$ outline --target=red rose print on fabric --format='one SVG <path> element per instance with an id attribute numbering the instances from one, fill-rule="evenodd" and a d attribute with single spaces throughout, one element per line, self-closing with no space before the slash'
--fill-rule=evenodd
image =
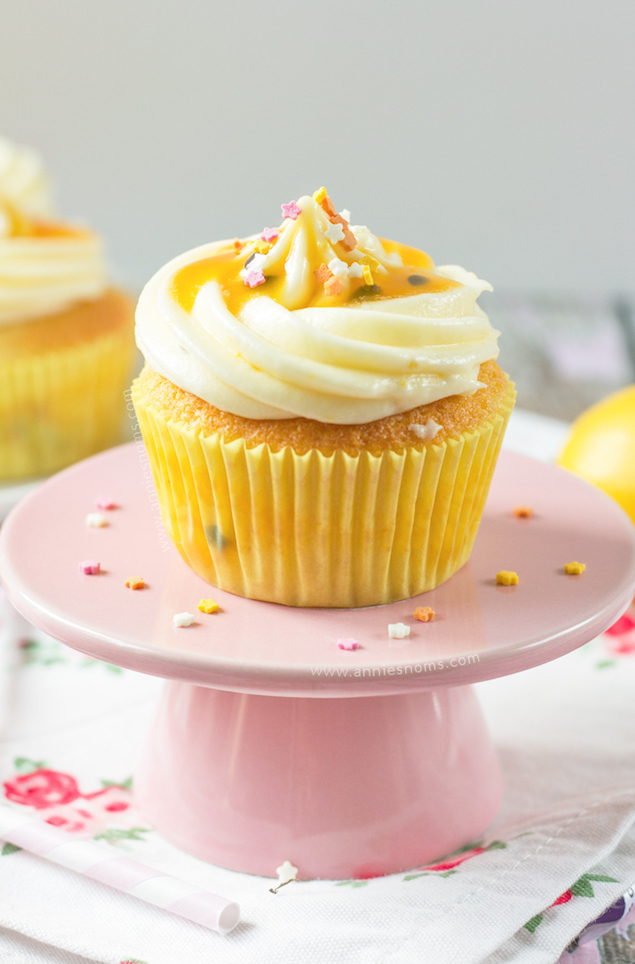
<path id="1" fill-rule="evenodd" d="M 77 799 L 81 795 L 76 781 L 72 776 L 56 771 L 45 769 L 41 769 L 30 773 L 16 777 L 13 781 L 7 781 L 4 785 L 6 798 L 12 802 L 34 807 L 38 809 L 46 809 L 52 806 L 69 803 Z"/>
<path id="2" fill-rule="evenodd" d="M 50 769 L 38 762 L 20 758 L 16 762 L 16 768 L 31 770 L 16 775 L 4 783 L 5 796 L 8 801 L 28 807 L 33 807 L 41 818 L 51 825 L 70 832 L 105 840 L 115 845 L 125 839 L 142 840 L 148 829 L 138 826 L 139 818 L 133 807 L 130 780 L 120 784 L 105 781 L 102 789 L 89 793 L 82 793 L 77 781 L 72 775 Z"/>
<path id="3" fill-rule="evenodd" d="M 406 875 L 403 879 L 407 881 L 431 874 L 435 874 L 442 877 L 446 877 L 458 872 L 457 868 L 463 863 L 491 850 L 507 848 L 507 844 L 496 839 L 487 845 L 479 844 L 473 845 L 456 852 L 435 863 L 423 867 L 416 873 Z"/>

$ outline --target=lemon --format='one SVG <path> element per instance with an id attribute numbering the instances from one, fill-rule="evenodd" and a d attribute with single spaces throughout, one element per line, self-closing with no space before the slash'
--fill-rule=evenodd
<path id="1" fill-rule="evenodd" d="M 609 396 L 585 411 L 574 423 L 567 441 L 558 459 L 559 464 L 592 483 L 614 498 L 635 522 L 635 384 Z"/>

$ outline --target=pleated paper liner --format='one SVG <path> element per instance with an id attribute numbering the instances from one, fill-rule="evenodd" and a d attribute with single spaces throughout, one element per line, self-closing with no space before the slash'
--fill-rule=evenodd
<path id="1" fill-rule="evenodd" d="M 48 474 L 120 441 L 125 404 L 123 394 L 130 376 L 133 347 L 130 326 L 122 326 L 96 338 L 44 352 L 0 359 L 0 481 L 35 477 Z"/>
<path id="2" fill-rule="evenodd" d="M 242 439 L 225 442 L 221 436 L 160 414 L 135 383 L 132 396 L 155 478 L 164 524 L 185 561 L 210 584 L 245 597 L 297 606 L 320 607 L 358 607 L 385 603 L 419 594 L 444 582 L 467 561 L 476 535 L 504 431 L 516 397 L 512 383 L 498 413 L 475 430 L 463 432 L 460 437 L 400 452 L 386 451 L 377 457 L 366 452 L 353 456 L 339 450 L 327 457 L 315 449 L 301 456 L 288 447 L 274 454 L 266 443 L 249 448 Z"/>

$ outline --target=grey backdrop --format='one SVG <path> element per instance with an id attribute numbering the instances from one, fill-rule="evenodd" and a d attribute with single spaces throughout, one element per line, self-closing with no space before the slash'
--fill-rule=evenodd
<path id="1" fill-rule="evenodd" d="M 249 233 L 280 221 L 280 203 L 326 184 L 336 203 L 378 233 L 423 247 L 439 262 L 460 262 L 501 287 L 610 291 L 635 289 L 634 174 L 635 3 L 631 0 L 446 0 L 440 4 L 418 0 L 322 0 L 318 3 L 197 0 L 3 0 L 0 21 L 0 132 L 40 149 L 56 179 L 60 205 L 67 215 L 84 215 L 107 239 L 111 258 L 122 278 L 137 287 L 170 256 L 207 240 Z"/>

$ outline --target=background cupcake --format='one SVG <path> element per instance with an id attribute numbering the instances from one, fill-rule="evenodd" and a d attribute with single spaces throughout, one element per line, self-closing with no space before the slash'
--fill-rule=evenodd
<path id="1" fill-rule="evenodd" d="M 210 583 L 238 594 L 291 605 L 345 607 L 381 604 L 427 591 L 451 576 L 468 559 L 515 393 L 497 363 L 497 334 L 475 300 L 487 284 L 457 266 L 437 268 L 424 252 L 375 237 L 366 227 L 349 225 L 350 213 L 337 214 L 325 190 L 282 206 L 283 224 L 252 238 L 203 246 L 170 262 L 146 285 L 137 309 L 137 338 L 148 363 L 132 392 L 155 475 L 164 521 L 184 559 Z"/>
<path id="2" fill-rule="evenodd" d="M 36 155 L 0 138 L 0 482 L 45 475 L 117 442 L 120 437 L 124 390 L 133 359 L 132 304 L 126 295 L 110 287 L 100 239 L 90 229 L 61 222 L 54 217 L 48 180 Z"/>

